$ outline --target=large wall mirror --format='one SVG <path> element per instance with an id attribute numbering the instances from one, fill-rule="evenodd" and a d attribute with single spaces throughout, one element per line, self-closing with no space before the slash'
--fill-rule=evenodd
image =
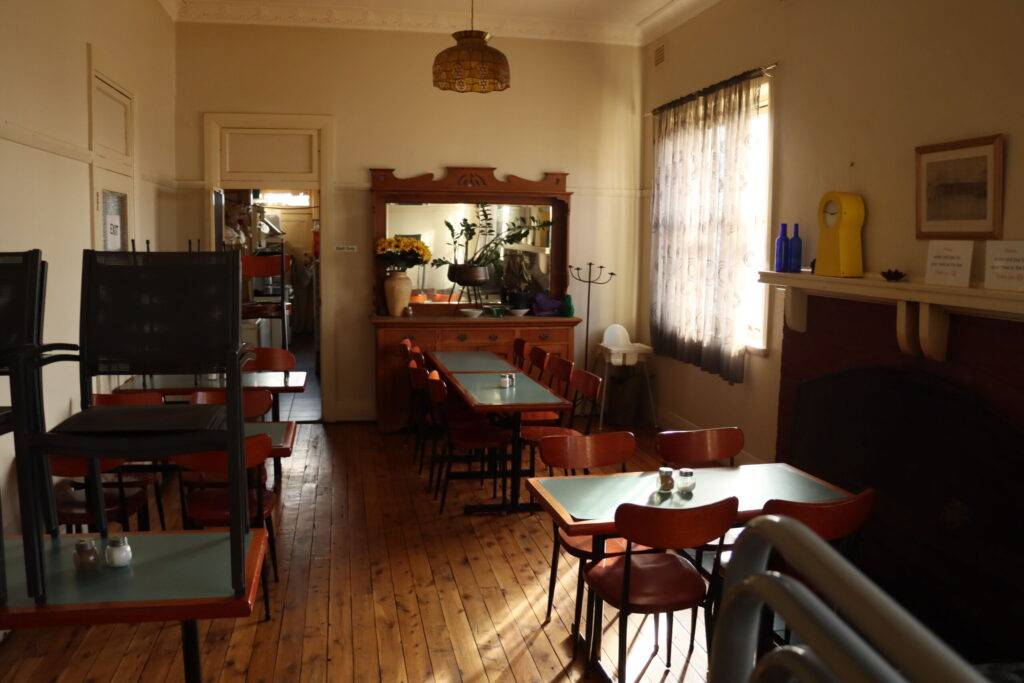
<path id="1" fill-rule="evenodd" d="M 407 273 L 413 281 L 413 303 L 469 303 L 470 298 L 483 303 L 505 303 L 518 308 L 529 306 L 525 298 L 531 292 L 552 291 L 551 260 L 552 214 L 551 205 L 525 205 L 474 203 L 388 203 L 386 207 L 387 237 L 412 237 L 422 240 L 430 249 L 437 265 L 427 264 L 410 268 Z M 474 257 L 487 261 L 487 281 L 469 289 L 449 280 L 448 266 L 440 261 L 465 263 Z"/>
<path id="2" fill-rule="evenodd" d="M 429 248 L 434 259 L 444 261 L 410 268 L 407 272 L 413 283 L 412 306 L 421 314 L 443 315 L 454 307 L 502 302 L 514 308 L 527 308 L 534 294 L 541 291 L 559 299 L 565 295 L 567 284 L 567 248 L 570 193 L 565 191 L 565 173 L 548 173 L 538 182 L 512 176 L 499 181 L 491 168 L 449 167 L 443 179 L 429 175 L 398 179 L 390 169 L 372 170 L 374 237 L 412 237 L 422 240 Z M 464 265 L 471 261 L 486 263 L 486 271 L 478 270 L 472 283 L 453 283 L 451 264 Z M 380 293 L 384 270 L 378 263 L 377 309 L 381 312 L 383 304 Z"/>

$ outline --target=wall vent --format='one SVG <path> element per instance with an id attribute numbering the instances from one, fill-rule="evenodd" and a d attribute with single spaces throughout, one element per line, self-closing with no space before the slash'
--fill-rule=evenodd
<path id="1" fill-rule="evenodd" d="M 661 64 L 665 61 L 665 49 L 664 45 L 660 45 L 655 48 L 654 53 L 654 65 L 657 66 Z"/>

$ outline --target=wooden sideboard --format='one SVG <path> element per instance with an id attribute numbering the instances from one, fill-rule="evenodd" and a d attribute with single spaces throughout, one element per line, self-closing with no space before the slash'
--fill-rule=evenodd
<path id="1" fill-rule="evenodd" d="M 399 348 L 400 341 L 407 336 L 425 351 L 494 351 L 511 357 L 512 341 L 519 336 L 527 341 L 527 349 L 536 344 L 559 356 L 572 358 L 574 352 L 573 329 L 581 322 L 579 318 L 553 317 L 532 317 L 474 318 L 442 316 L 401 317 L 371 316 L 376 334 L 376 399 L 378 428 L 383 431 L 397 431 L 408 424 L 409 398 L 408 377 Z"/>

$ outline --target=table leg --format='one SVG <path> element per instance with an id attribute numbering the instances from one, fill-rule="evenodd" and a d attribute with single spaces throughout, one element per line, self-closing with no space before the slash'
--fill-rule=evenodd
<path id="1" fill-rule="evenodd" d="M 280 422 L 280 392 L 273 392 L 272 413 L 272 422 Z"/>
<path id="2" fill-rule="evenodd" d="M 593 609 L 592 622 L 587 625 L 592 636 L 590 662 L 592 666 L 600 667 L 601 645 L 603 626 L 603 601 L 595 595 Z M 604 554 L 605 536 L 595 535 L 592 542 L 592 555 L 594 563 L 600 561 Z"/>
<path id="3" fill-rule="evenodd" d="M 186 683 L 201 683 L 202 679 L 201 672 L 201 663 L 197 622 L 193 620 L 181 621 L 182 649 L 184 669 L 184 676 Z"/>
<path id="4" fill-rule="evenodd" d="M 280 492 L 282 488 L 282 483 L 283 471 L 281 459 L 280 457 L 273 458 L 274 482 L 273 487 L 275 491 Z"/>
<path id="5" fill-rule="evenodd" d="M 513 510 L 519 505 L 520 488 L 520 478 L 522 453 L 521 432 L 522 414 L 517 412 L 512 415 L 512 456 L 511 487 L 511 503 Z"/>

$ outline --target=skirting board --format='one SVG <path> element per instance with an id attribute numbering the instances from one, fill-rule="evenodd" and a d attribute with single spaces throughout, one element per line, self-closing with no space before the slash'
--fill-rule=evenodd
<path id="1" fill-rule="evenodd" d="M 658 407 L 659 426 L 663 429 L 695 430 L 703 428 L 702 427 L 673 412 L 668 410 L 663 407 Z M 745 464 L 764 463 L 769 461 L 755 456 L 744 449 L 737 455 L 737 464 Z"/>

